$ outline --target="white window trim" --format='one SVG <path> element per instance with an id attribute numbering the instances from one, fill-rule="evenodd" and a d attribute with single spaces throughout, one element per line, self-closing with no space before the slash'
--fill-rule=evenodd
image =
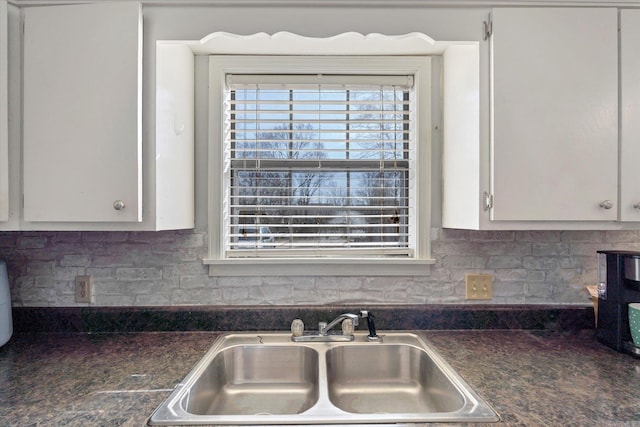
<path id="1" fill-rule="evenodd" d="M 277 275 L 299 276 L 318 275 L 386 275 L 390 276 L 429 275 L 429 265 L 434 263 L 430 251 L 431 205 L 431 119 L 429 106 L 431 102 L 431 65 L 429 56 L 409 56 L 395 57 L 373 56 L 247 56 L 226 55 L 210 57 L 209 76 L 209 201 L 208 205 L 209 219 L 209 256 L 203 262 L 209 266 L 209 274 L 215 276 L 254 276 Z M 225 82 L 225 75 L 230 74 L 324 73 L 329 74 L 382 74 L 415 75 L 418 100 L 416 115 L 419 119 L 417 135 L 416 159 L 415 180 L 418 186 L 416 232 L 418 236 L 415 257 L 410 259 L 330 258 L 294 259 L 288 258 L 250 259 L 224 258 L 222 208 L 224 197 L 223 183 L 220 177 L 223 164 L 222 127 L 224 111 L 221 104 Z"/>

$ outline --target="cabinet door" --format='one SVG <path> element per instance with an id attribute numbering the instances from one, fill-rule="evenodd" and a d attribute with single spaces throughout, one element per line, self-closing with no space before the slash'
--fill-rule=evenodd
<path id="1" fill-rule="evenodd" d="M 493 10 L 492 59 L 492 130 L 492 190 L 494 198 L 492 220 L 523 220 L 584 221 L 617 219 L 618 148 L 617 133 L 618 100 L 617 79 L 617 10 L 610 8 L 506 8 Z"/>
<path id="2" fill-rule="evenodd" d="M 34 7 L 24 9 L 24 221 L 69 221 L 74 222 L 97 221 L 141 221 L 141 76 L 142 32 L 141 8 L 138 3 L 121 3 Z"/>
<path id="3" fill-rule="evenodd" d="M 620 180 L 620 220 L 625 221 L 640 221 L 640 176 L 638 172 L 640 156 L 640 10 L 621 10 L 621 146 L 620 161 L 621 165 Z"/>

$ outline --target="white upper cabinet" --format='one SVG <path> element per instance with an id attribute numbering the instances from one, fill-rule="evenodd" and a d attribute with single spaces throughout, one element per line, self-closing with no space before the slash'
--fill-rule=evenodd
<path id="1" fill-rule="evenodd" d="M 492 221 L 591 221 L 616 220 L 618 216 L 618 55 L 617 10 L 612 8 L 505 8 L 492 11 L 493 33 L 491 37 L 492 138 L 491 155 L 491 192 L 493 196 Z"/>
<path id="2" fill-rule="evenodd" d="M 24 7 L 23 138 L 23 167 L 22 172 L 24 204 L 19 227 L 25 230 L 154 230 L 194 228 L 194 61 L 192 53 L 185 60 L 179 53 L 165 61 L 145 69 L 146 81 L 155 81 L 143 97 L 142 5 L 135 2 L 100 2 L 88 4 Z M 143 113 L 148 124 L 143 139 Z M 171 60 L 181 60 L 177 66 Z"/>
<path id="3" fill-rule="evenodd" d="M 123 2 L 62 6 L 32 7 L 24 9 L 24 81 L 23 150 L 24 222 L 138 222 L 142 220 L 142 132 L 141 128 L 142 16 L 140 4 Z"/>
<path id="4" fill-rule="evenodd" d="M 620 220 L 621 204 L 619 195 L 618 102 L 618 10 L 614 8 L 518 8 L 494 8 L 483 48 L 488 58 L 486 68 L 481 68 L 481 98 L 485 93 L 489 100 L 480 104 L 480 137 L 452 140 L 445 135 L 443 146 L 443 226 L 448 228 L 534 230 L 613 229 L 626 227 Z M 635 67 L 640 68 L 635 48 Z M 625 198 L 640 199 L 639 194 Z M 634 173 L 633 167 L 627 167 L 628 173 Z M 637 93 L 630 97 L 637 102 Z M 445 85 L 445 103 L 448 96 Z M 640 127 L 634 133 L 640 136 Z M 637 76 L 638 70 L 629 73 Z"/>
<path id="5" fill-rule="evenodd" d="M 640 221 L 640 169 L 639 165 L 640 157 L 640 10 L 622 10 L 620 14 L 621 24 L 620 46 L 621 58 L 621 144 L 620 161 L 621 165 L 620 176 L 620 220 L 625 221 Z"/>

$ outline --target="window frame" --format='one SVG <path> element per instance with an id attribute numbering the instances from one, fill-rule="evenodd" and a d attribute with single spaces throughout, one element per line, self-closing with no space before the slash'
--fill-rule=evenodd
<path id="1" fill-rule="evenodd" d="M 209 274 L 213 276 L 255 276 L 278 275 L 296 276 L 349 275 L 429 275 L 428 265 L 435 262 L 431 257 L 430 233 L 431 220 L 431 60 L 429 56 L 297 56 L 211 55 L 209 59 L 209 97 L 208 192 L 209 252 L 203 263 L 209 265 Z M 315 258 L 226 258 L 224 254 L 224 226 L 222 213 L 225 192 L 222 174 L 224 147 L 222 143 L 224 116 L 223 100 L 227 74 L 330 74 L 413 75 L 416 95 L 416 168 L 410 173 L 417 186 L 416 215 L 416 245 L 414 258 L 363 258 L 353 257 Z"/>

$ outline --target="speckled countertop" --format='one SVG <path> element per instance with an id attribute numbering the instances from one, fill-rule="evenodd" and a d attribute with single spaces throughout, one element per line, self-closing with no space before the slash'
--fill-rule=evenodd
<path id="1" fill-rule="evenodd" d="M 17 334 L 0 351 L 0 426 L 144 426 L 147 418 L 215 341 L 218 333 L 196 332 L 145 332 L 125 334 Z M 591 425 L 640 426 L 640 360 L 611 350 L 596 341 L 593 330 L 566 332 L 550 332 L 531 330 L 480 330 L 440 331 L 421 332 L 469 384 L 501 415 L 501 426 L 587 426 Z"/>

